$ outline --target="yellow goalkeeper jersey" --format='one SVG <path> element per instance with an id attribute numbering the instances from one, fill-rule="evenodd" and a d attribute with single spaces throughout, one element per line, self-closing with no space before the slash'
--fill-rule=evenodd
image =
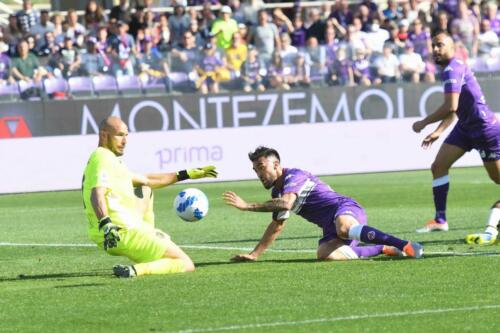
<path id="1" fill-rule="evenodd" d="M 85 210 L 88 221 L 88 230 L 89 238 L 97 243 L 102 243 L 103 239 L 103 234 L 99 231 L 98 226 L 99 222 L 91 203 L 91 192 L 94 187 L 102 187 L 106 189 L 105 196 L 108 214 L 114 224 L 126 228 L 131 228 L 137 225 L 140 220 L 138 213 L 135 207 L 136 203 L 133 190 L 132 174 L 128 169 L 116 155 L 108 149 L 99 146 L 91 155 L 85 169 L 82 184 L 82 192 Z"/>

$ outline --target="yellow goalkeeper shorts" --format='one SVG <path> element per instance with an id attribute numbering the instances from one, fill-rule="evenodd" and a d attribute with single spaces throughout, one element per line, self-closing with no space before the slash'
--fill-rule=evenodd
<path id="1" fill-rule="evenodd" d="M 117 244 L 117 247 L 106 250 L 109 255 L 125 256 L 135 263 L 142 263 L 154 261 L 163 258 L 171 242 L 169 235 L 158 229 L 144 227 L 146 228 L 122 229 L 119 231 L 120 239 Z"/>

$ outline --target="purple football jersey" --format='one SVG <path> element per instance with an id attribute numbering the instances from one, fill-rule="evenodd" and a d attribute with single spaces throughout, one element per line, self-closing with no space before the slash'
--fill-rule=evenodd
<path id="1" fill-rule="evenodd" d="M 204 55 L 201 61 L 201 67 L 205 72 L 215 71 L 217 67 L 221 67 L 223 64 L 221 60 L 215 55 Z"/>
<path id="2" fill-rule="evenodd" d="M 496 124 L 497 121 L 494 114 L 486 104 L 484 96 L 478 83 L 474 75 L 467 65 L 463 61 L 453 58 L 448 65 L 443 70 L 441 74 L 441 79 L 444 84 L 444 93 L 459 93 L 459 103 L 456 113 L 458 117 L 458 121 L 457 125 L 470 131 L 482 131 L 486 127 Z"/>
<path id="3" fill-rule="evenodd" d="M 293 169 L 283 168 L 283 183 L 280 188 L 274 187 L 272 191 L 272 197 L 277 198 L 289 193 L 294 193 L 298 196 L 291 210 L 308 221 L 317 225 L 323 229 L 331 225 L 337 215 L 338 211 L 347 205 L 355 206 L 361 208 L 357 202 L 350 198 L 337 193 L 329 186 L 310 173 L 301 169 L 291 168 Z M 288 218 L 289 211 L 273 212 L 273 219 L 278 220 Z"/>

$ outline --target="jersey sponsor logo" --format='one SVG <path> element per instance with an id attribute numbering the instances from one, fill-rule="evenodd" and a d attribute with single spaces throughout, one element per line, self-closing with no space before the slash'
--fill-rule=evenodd
<path id="1" fill-rule="evenodd" d="M 453 68 L 451 66 L 447 66 L 444 70 L 444 72 L 453 71 Z"/>
<path id="2" fill-rule="evenodd" d="M 453 84 L 457 83 L 457 80 L 455 79 L 451 79 L 451 78 L 449 79 L 444 81 L 444 84 Z"/>
<path id="3" fill-rule="evenodd" d="M 285 188 L 296 186 L 297 186 L 297 183 L 295 182 L 292 182 L 285 184 L 284 187 Z"/>
<path id="4" fill-rule="evenodd" d="M 288 174 L 290 175 L 285 176 L 285 181 L 294 176 L 292 174 Z"/>

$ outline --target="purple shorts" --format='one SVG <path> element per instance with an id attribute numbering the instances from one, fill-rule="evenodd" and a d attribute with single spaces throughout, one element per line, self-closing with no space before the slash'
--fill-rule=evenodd
<path id="1" fill-rule="evenodd" d="M 338 216 L 343 215 L 349 215 L 355 218 L 360 224 L 365 225 L 367 224 L 367 218 L 365 210 L 359 205 L 352 201 L 343 204 L 339 207 L 335 215 L 333 220 L 327 225 L 322 227 L 323 233 L 323 237 L 319 241 L 319 245 L 324 243 L 333 239 L 340 239 L 337 234 L 336 229 L 335 220 Z M 351 246 L 355 246 L 360 242 L 357 240 L 342 240 L 347 245 Z"/>
<path id="2" fill-rule="evenodd" d="M 470 151 L 472 148 L 478 150 L 483 161 L 495 161 L 500 159 L 500 122 L 497 122 L 488 126 L 483 129 L 469 132 L 458 126 L 455 126 L 444 142 L 448 144 L 457 146 L 466 151 Z"/>

